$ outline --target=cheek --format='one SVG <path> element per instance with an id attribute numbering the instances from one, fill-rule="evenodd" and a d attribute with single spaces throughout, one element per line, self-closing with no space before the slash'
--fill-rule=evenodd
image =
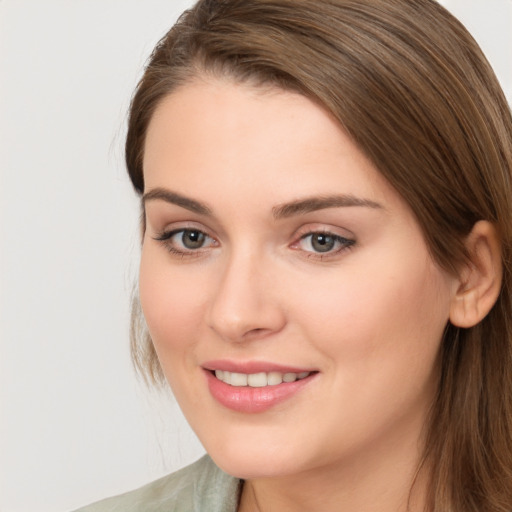
<path id="1" fill-rule="evenodd" d="M 172 266 L 165 264 L 165 252 L 163 256 L 150 248 L 144 248 L 142 253 L 139 280 L 140 300 L 144 316 L 156 350 L 161 361 L 164 366 L 167 362 L 166 351 L 170 350 L 176 356 L 181 355 L 181 350 L 185 350 L 194 343 L 195 337 L 192 332 L 197 329 L 204 310 L 203 306 L 200 300 L 199 283 L 191 280 L 189 275 L 179 270 L 173 272 Z"/>
<path id="2" fill-rule="evenodd" d="M 362 371 L 360 367 L 367 367 L 378 373 L 385 368 L 414 364 L 414 360 L 433 360 L 436 356 L 440 341 L 449 316 L 450 293 L 445 276 L 422 254 L 418 259 L 412 258 L 407 262 L 395 258 L 371 264 L 349 267 L 337 277 L 330 276 L 325 282 L 319 281 L 313 290 L 309 287 L 309 293 L 303 295 L 305 303 L 296 302 L 294 307 L 302 309 L 303 327 L 309 339 L 315 340 L 318 349 L 337 363 Z"/>
<path id="3" fill-rule="evenodd" d="M 401 419 L 416 418 L 421 423 L 434 395 L 438 380 L 437 365 L 440 342 L 448 317 L 443 276 L 437 272 L 432 273 L 428 265 L 421 269 L 416 265 L 398 265 L 394 268 L 380 266 L 374 271 L 357 272 L 353 269 L 337 282 L 326 283 L 321 292 L 306 294 L 308 315 L 303 315 L 302 333 L 327 360 L 327 388 L 336 391 L 333 403 L 337 402 L 339 411 L 350 411 L 349 415 L 336 416 L 336 421 L 345 426 L 341 430 L 346 438 L 356 439 L 365 431 L 368 436 L 377 435 Z"/>

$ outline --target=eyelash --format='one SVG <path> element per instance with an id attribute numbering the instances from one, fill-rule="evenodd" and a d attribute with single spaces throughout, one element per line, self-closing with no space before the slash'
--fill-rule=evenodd
<path id="1" fill-rule="evenodd" d="M 159 234 L 154 239 L 162 243 L 171 254 L 184 258 L 196 257 L 200 257 L 206 248 L 218 246 L 218 242 L 203 231 L 199 229 L 189 228 L 181 228 Z M 355 240 L 349 239 L 328 231 L 320 230 L 310 231 L 300 236 L 299 240 L 291 245 L 292 249 L 301 250 L 300 245 L 302 242 L 314 236 L 329 238 L 337 249 L 333 250 L 329 249 L 323 253 L 320 251 L 302 249 L 303 252 L 307 253 L 307 258 L 314 258 L 320 260 L 324 260 L 337 255 L 352 248 L 356 244 Z M 202 245 L 196 248 L 176 248 L 176 242 L 171 241 L 175 236 L 181 234 L 182 240 L 186 233 L 195 234 L 199 237 L 204 237 L 205 241 L 211 240 L 210 245 L 206 247 Z M 311 247 L 313 243 L 311 239 L 310 243 Z"/>
<path id="2" fill-rule="evenodd" d="M 351 249 L 356 244 L 355 240 L 349 239 L 331 232 L 322 230 L 318 230 L 314 231 L 311 231 L 301 236 L 298 242 L 293 244 L 291 248 L 298 248 L 300 251 L 299 244 L 303 241 L 315 236 L 320 237 L 330 238 L 335 247 L 338 246 L 336 250 L 330 250 L 323 252 L 313 250 L 309 251 L 305 250 L 308 258 L 315 258 L 321 260 L 336 256 L 343 252 Z M 314 242 L 311 240 L 310 245 Z"/>
<path id="3" fill-rule="evenodd" d="M 170 253 L 182 257 L 199 257 L 204 250 L 204 246 L 198 247 L 197 249 L 185 248 L 181 249 L 176 247 L 175 243 L 172 242 L 173 237 L 181 233 L 183 237 L 187 233 L 194 233 L 205 238 L 205 240 L 211 240 L 215 242 L 215 240 L 206 233 L 200 229 L 188 228 L 182 228 L 164 232 L 153 238 L 157 241 L 161 242 Z"/>

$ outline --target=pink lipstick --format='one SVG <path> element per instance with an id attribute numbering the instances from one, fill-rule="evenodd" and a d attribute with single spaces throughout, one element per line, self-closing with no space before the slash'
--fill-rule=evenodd
<path id="1" fill-rule="evenodd" d="M 247 413 L 254 413 L 263 412 L 297 394 L 312 381 L 318 372 L 311 369 L 299 368 L 262 362 L 236 362 L 220 360 L 207 362 L 203 365 L 210 393 L 222 405 L 232 410 Z"/>

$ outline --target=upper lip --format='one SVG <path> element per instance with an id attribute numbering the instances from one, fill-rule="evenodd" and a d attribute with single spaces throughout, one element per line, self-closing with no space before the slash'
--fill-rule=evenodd
<path id="1" fill-rule="evenodd" d="M 222 360 L 214 360 L 205 362 L 201 365 L 204 369 L 212 371 L 219 370 L 235 373 L 251 374 L 265 372 L 293 373 L 312 372 L 317 370 L 307 367 L 300 367 L 264 361 L 244 361 Z"/>

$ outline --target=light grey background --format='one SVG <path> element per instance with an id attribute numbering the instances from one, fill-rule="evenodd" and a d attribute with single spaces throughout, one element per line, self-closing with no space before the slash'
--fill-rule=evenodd
<path id="1" fill-rule="evenodd" d="M 125 175 L 122 158 L 125 115 L 131 93 L 150 50 L 184 8 L 192 3 L 187 0 L 0 0 L 0 512 L 47 512 L 68 510 L 99 498 L 132 488 L 192 461 L 203 452 L 171 399 L 147 392 L 134 377 L 128 354 L 128 308 L 130 291 L 137 272 L 138 248 L 138 205 Z M 511 99 L 512 95 L 512 2 L 508 0 L 445 0 L 445 4 L 465 22 L 486 51 Z"/>

